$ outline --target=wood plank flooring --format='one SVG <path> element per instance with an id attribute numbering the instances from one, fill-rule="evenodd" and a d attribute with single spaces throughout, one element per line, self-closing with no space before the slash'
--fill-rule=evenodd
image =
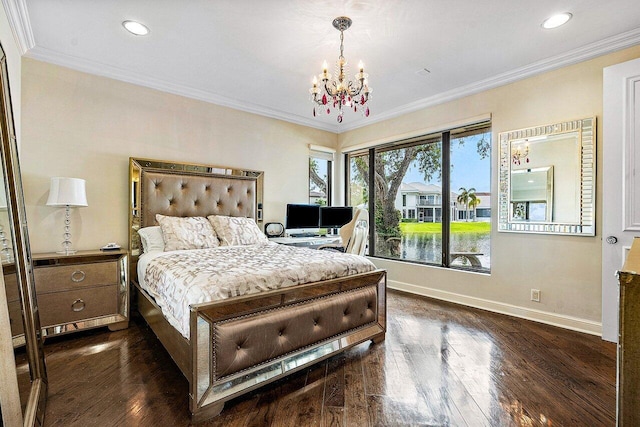
<path id="1" fill-rule="evenodd" d="M 616 347 L 596 337 L 483 311 L 389 290 L 387 339 L 379 345 L 365 343 L 313 367 L 227 403 L 221 415 L 202 425 L 217 426 L 599 426 L 615 426 L 615 402 Z M 50 340 L 45 344 L 49 382 L 49 398 L 44 426 L 189 426 L 188 384 L 142 319 L 135 316 L 128 330 L 113 332 L 104 329 Z"/>

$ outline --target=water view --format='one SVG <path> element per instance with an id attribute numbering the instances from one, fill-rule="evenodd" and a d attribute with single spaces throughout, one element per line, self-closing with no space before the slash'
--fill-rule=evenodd
<path id="1" fill-rule="evenodd" d="M 418 224 L 401 224 L 402 234 L 400 238 L 385 238 L 379 235 L 376 244 L 376 252 L 382 256 L 399 259 L 437 264 L 441 265 L 442 253 L 442 234 L 440 230 L 440 224 Z M 453 222 L 450 243 L 452 258 L 451 265 L 486 269 L 490 270 L 490 226 L 489 222 L 475 223 Z M 473 265 L 472 261 L 480 264 Z"/>
<path id="2" fill-rule="evenodd" d="M 401 247 L 400 254 L 402 259 L 434 263 L 440 264 L 441 257 L 442 235 L 438 233 L 415 233 L 402 236 L 400 246 Z M 475 256 L 481 264 L 482 268 L 490 268 L 490 233 L 465 233 L 463 234 L 453 234 L 451 238 L 451 251 L 453 254 L 458 253 L 478 254 L 473 256 Z M 451 265 L 457 265 L 472 266 L 469 260 L 463 257 L 458 257 Z"/>

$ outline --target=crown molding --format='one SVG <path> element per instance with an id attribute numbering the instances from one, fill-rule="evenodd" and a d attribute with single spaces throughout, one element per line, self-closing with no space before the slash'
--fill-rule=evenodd
<path id="1" fill-rule="evenodd" d="M 587 45 L 569 52 L 551 57 L 508 72 L 504 73 L 448 91 L 404 105 L 369 118 L 347 123 L 339 128 L 340 133 L 375 123 L 387 120 L 430 107 L 448 102 L 501 86 L 539 74 L 582 62 L 600 56 L 640 44 L 640 27 L 633 30 L 605 39 Z"/>
<path id="2" fill-rule="evenodd" d="M 7 18 L 15 40 L 21 55 L 25 55 L 29 50 L 35 47 L 35 42 L 27 10 L 26 0 L 2 0 L 2 3 L 7 16 Z"/>
<path id="3" fill-rule="evenodd" d="M 26 0 L 2 0 L 8 19 L 22 55 L 32 58 L 89 73 L 102 76 L 231 108 L 267 117 L 338 134 L 394 118 L 420 110 L 475 94 L 533 76 L 587 60 L 606 54 L 640 44 L 640 28 L 598 41 L 566 53 L 541 60 L 523 67 L 463 86 L 392 109 L 382 113 L 340 124 L 332 124 L 260 105 L 240 101 L 184 85 L 140 75 L 124 69 L 59 53 L 42 47 L 36 46 L 27 12 Z"/>
<path id="4" fill-rule="evenodd" d="M 117 80 L 210 103 L 238 110 L 326 131 L 337 133 L 336 126 L 271 108 L 251 103 L 243 102 L 185 85 L 142 75 L 117 67 L 64 54 L 37 46 L 27 52 L 24 56 L 34 59 L 62 66 L 76 70 Z"/>

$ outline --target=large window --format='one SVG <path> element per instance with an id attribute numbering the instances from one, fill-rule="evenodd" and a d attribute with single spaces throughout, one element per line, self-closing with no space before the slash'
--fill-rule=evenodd
<path id="1" fill-rule="evenodd" d="M 349 174 L 349 190 L 347 203 L 353 206 L 366 205 L 370 211 L 371 223 L 369 254 L 373 256 L 459 268 L 486 271 L 490 270 L 490 226 L 491 222 L 490 163 L 490 124 L 484 124 L 473 128 L 457 129 L 348 154 Z"/>

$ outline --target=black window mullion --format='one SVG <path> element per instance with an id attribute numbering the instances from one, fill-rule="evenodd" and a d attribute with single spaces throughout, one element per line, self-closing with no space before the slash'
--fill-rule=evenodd
<path id="1" fill-rule="evenodd" d="M 442 265 L 445 267 L 449 267 L 450 263 L 449 249 L 450 243 L 451 210 L 450 206 L 451 202 L 450 200 L 451 196 L 450 180 L 451 162 L 450 132 L 448 131 L 442 133 L 442 163 L 441 167 L 442 173 Z"/>
<path id="2" fill-rule="evenodd" d="M 331 206 L 332 204 L 332 195 L 333 173 L 333 162 L 329 160 L 327 162 L 327 206 Z"/>
<path id="3" fill-rule="evenodd" d="M 350 184 L 351 182 L 350 167 L 351 169 L 350 161 L 350 157 L 349 153 L 345 153 L 343 158 L 344 158 L 343 162 L 344 166 L 344 206 L 350 206 L 351 204 Z"/>
<path id="4" fill-rule="evenodd" d="M 369 255 L 372 256 L 375 254 L 375 156 L 376 150 L 372 147 L 369 151 L 368 191 L 369 228 Z"/>

